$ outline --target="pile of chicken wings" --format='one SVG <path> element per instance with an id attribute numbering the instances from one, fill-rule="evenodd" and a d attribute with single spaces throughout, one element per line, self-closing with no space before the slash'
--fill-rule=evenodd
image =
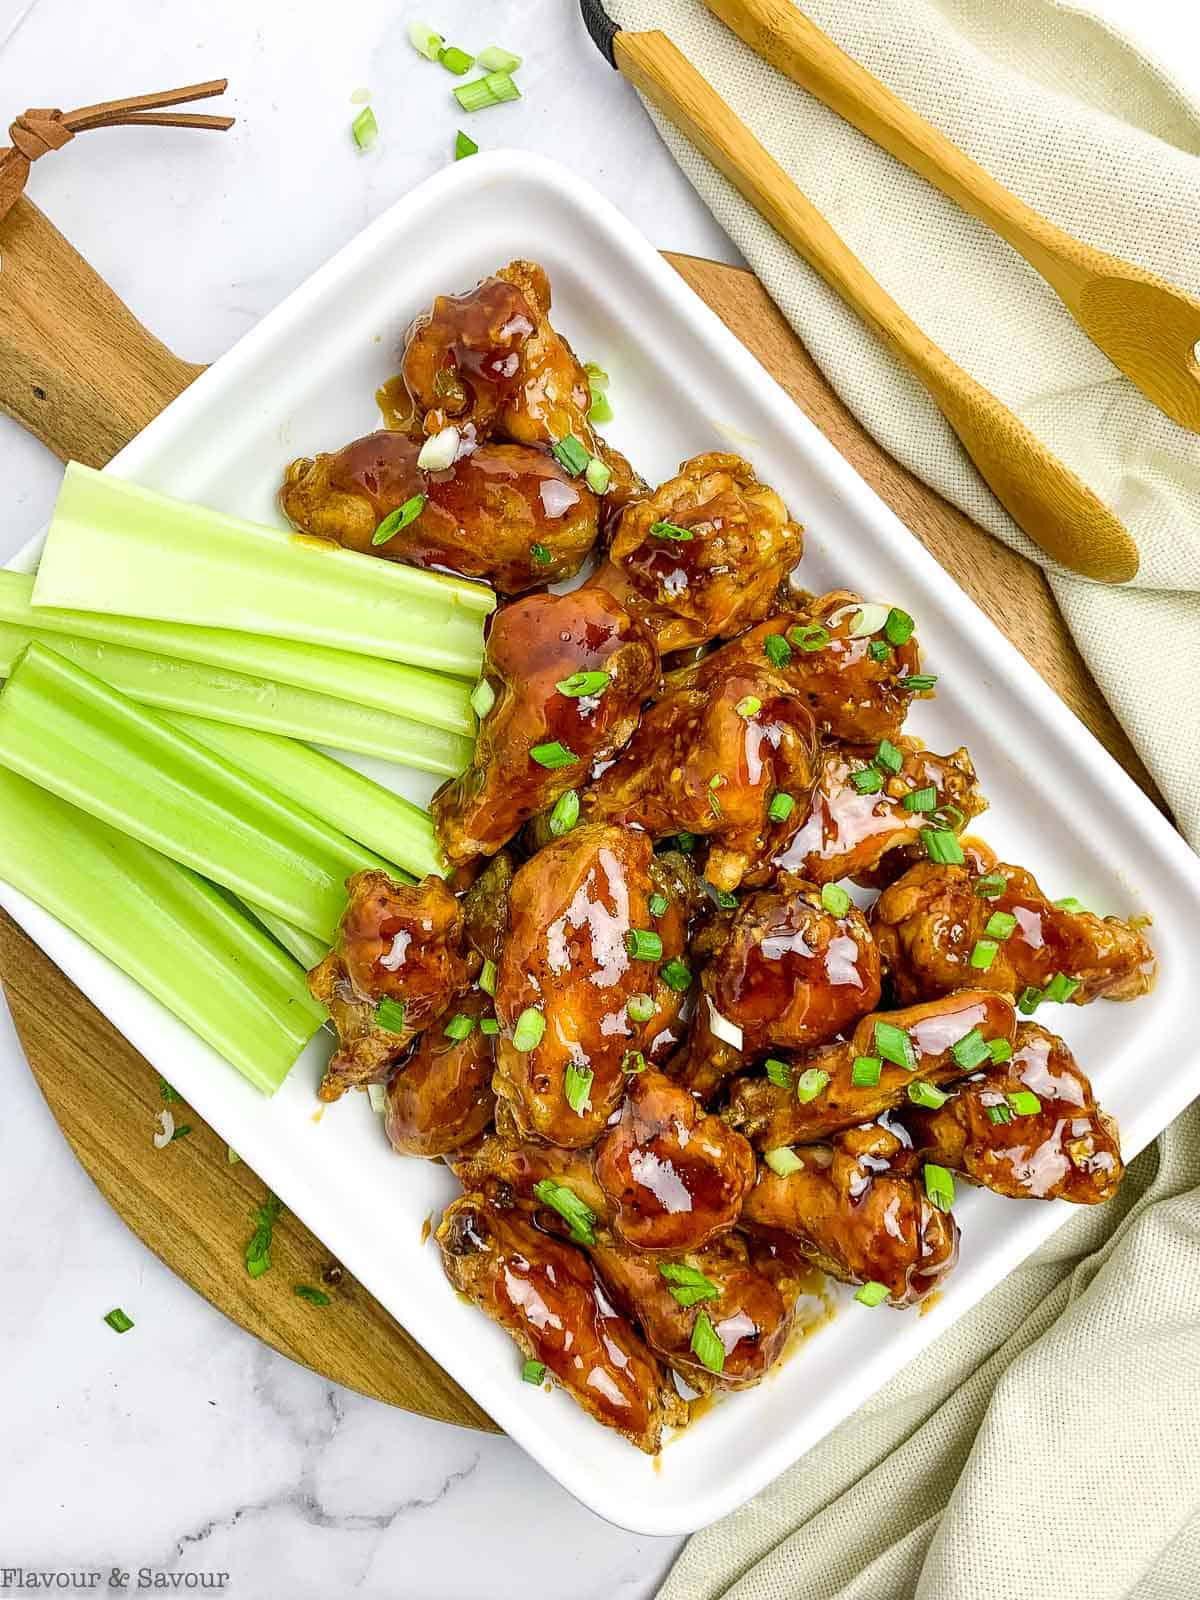
<path id="1" fill-rule="evenodd" d="M 398 1153 L 446 1161 L 464 1186 L 436 1231 L 449 1281 L 514 1337 L 531 1383 L 552 1377 L 593 1416 L 651 1453 L 697 1395 L 755 1385 L 786 1350 L 798 1295 L 815 1268 L 855 1286 L 864 1305 L 912 1306 L 938 1286 L 957 1260 L 956 1181 L 1016 1198 L 1103 1202 L 1123 1174 L 1117 1131 L 1052 1022 L 1055 1004 L 1134 999 L 1152 987 L 1155 962 L 1141 926 L 1048 898 L 1029 872 L 962 834 L 986 805 L 965 749 L 935 755 L 903 731 L 910 701 L 933 690 L 908 614 L 844 591 L 814 597 L 793 584 L 804 536 L 781 499 L 736 455 L 701 454 L 654 490 L 595 432 L 590 375 L 549 321 L 550 287 L 540 266 L 517 260 L 460 297 L 439 297 L 408 333 L 400 373 L 409 411 L 391 428 L 287 468 L 280 503 L 296 528 L 361 551 L 488 582 L 502 598 L 487 638 L 473 763 L 435 795 L 431 813 L 452 874 L 410 885 L 374 871 L 354 876 L 336 946 L 309 977 L 339 1036 L 320 1094 L 386 1085 L 386 1134 Z M 565 595 L 547 588 L 586 568 L 591 575 Z"/>

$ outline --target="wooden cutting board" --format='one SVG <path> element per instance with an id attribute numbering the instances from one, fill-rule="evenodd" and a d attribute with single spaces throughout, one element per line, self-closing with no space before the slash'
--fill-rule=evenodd
<path id="1" fill-rule="evenodd" d="M 244 1164 L 228 1165 L 225 1145 L 184 1104 L 172 1104 L 175 1121 L 194 1130 L 161 1153 L 150 1143 L 154 1118 L 163 1105 L 158 1075 L 14 924 L 0 912 L 0 976 L 31 1068 L 72 1149 L 107 1200 L 149 1248 L 212 1304 L 280 1352 L 357 1391 L 433 1418 L 488 1429 L 495 1425 L 295 1218 L 285 1213 L 276 1226 L 272 1271 L 256 1281 L 246 1276 L 242 1256 L 265 1187 Z M 30 201 L 22 198 L 0 227 L 0 406 L 61 456 L 101 466 L 203 370 L 179 360 L 141 325 Z M 745 270 L 669 253 L 666 259 L 723 320 L 1144 788 L 1154 795 L 1151 782 L 1075 651 L 1040 571 L 984 534 L 888 456 L 838 400 L 756 279 Z M 316 1307 L 294 1294 L 296 1283 L 322 1287 L 332 1297 L 329 1307 Z"/>

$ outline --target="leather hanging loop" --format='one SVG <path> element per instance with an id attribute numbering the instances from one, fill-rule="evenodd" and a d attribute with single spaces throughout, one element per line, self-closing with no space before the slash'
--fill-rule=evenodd
<path id="1" fill-rule="evenodd" d="M 160 109 L 222 94 L 227 88 L 226 78 L 171 90 L 96 104 L 65 113 L 55 108 L 31 108 L 14 120 L 9 129 L 11 145 L 0 151 L 0 220 L 3 220 L 26 186 L 33 162 L 50 151 L 61 149 L 79 132 L 110 126 L 146 125 L 195 128 L 226 131 L 234 125 L 234 118 L 165 111 Z"/>

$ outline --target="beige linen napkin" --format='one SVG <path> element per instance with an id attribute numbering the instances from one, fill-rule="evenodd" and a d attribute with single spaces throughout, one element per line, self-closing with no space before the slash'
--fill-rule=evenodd
<path id="1" fill-rule="evenodd" d="M 1200 1595 L 1200 1107 L 1195 1106 L 1134 1164 L 1118 1201 L 1080 1215 L 860 1411 L 746 1508 L 689 1542 L 659 1600 L 900 1600 L 1110 1600 L 1193 1600 Z M 1200 846 L 1200 439 L 1167 421 L 1089 343 L 1042 280 L 994 235 L 758 59 L 694 0 L 608 0 L 621 27 L 666 30 L 930 337 L 1007 403 L 1119 513 L 1140 545 L 1136 585 L 1114 591 L 1049 570 L 1055 593 L 1084 656 L 1195 846 Z M 1102 22 L 1051 0 L 803 0 L 805 14 L 1007 185 L 1066 229 L 1200 293 L 1200 108 Z M 1046 564 L 990 494 L 922 388 L 690 145 L 656 117 L 680 166 L 745 255 L 844 399 L 891 452 L 1003 541 Z"/>

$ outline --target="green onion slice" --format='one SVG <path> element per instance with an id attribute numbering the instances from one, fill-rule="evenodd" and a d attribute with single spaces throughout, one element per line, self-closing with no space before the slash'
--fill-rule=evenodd
<path id="1" fill-rule="evenodd" d="M 378 1003 L 375 1010 L 374 1019 L 376 1026 L 393 1033 L 401 1033 L 405 1031 L 405 1008 L 403 1003 L 390 998 L 385 998 Z"/>
<path id="2" fill-rule="evenodd" d="M 534 542 L 530 547 L 531 560 L 535 565 L 544 566 L 552 564 L 553 560 L 553 554 L 547 546 L 539 542 Z"/>
<path id="3" fill-rule="evenodd" d="M 1006 1097 L 1009 1105 L 1016 1116 L 1037 1115 L 1042 1109 L 1042 1102 L 1036 1094 L 1026 1088 L 1010 1093 Z"/>
<path id="4" fill-rule="evenodd" d="M 765 1070 L 768 1080 L 777 1087 L 784 1089 L 790 1089 L 791 1083 L 791 1070 L 788 1064 L 777 1058 L 768 1058 L 765 1063 Z"/>
<path id="5" fill-rule="evenodd" d="M 545 1031 L 545 1017 L 536 1007 L 527 1007 L 521 1012 L 514 1029 L 512 1042 L 515 1049 L 522 1052 L 532 1051 L 540 1043 Z"/>
<path id="6" fill-rule="evenodd" d="M 850 774 L 850 781 L 854 789 L 860 794 L 871 794 L 880 792 L 883 787 L 883 779 L 882 774 L 872 767 L 865 767 Z"/>
<path id="7" fill-rule="evenodd" d="M 305 1284 L 298 1284 L 293 1286 L 293 1291 L 296 1296 L 311 1304 L 321 1307 L 329 1306 L 332 1302 L 330 1296 L 318 1288 Z"/>
<path id="8" fill-rule="evenodd" d="M 671 1287 L 670 1292 L 680 1305 L 686 1308 L 704 1300 L 718 1299 L 720 1295 L 720 1289 L 700 1270 L 685 1263 L 660 1262 L 658 1268 L 660 1275 Z"/>
<path id="9" fill-rule="evenodd" d="M 656 1007 L 652 997 L 645 993 L 639 993 L 630 997 L 626 1004 L 627 1014 L 632 1021 L 642 1023 L 649 1021 L 654 1015 Z"/>
<path id="10" fill-rule="evenodd" d="M 481 1019 L 479 1025 L 481 1034 L 490 1037 L 499 1035 L 500 1031 L 500 1027 L 498 1021 L 493 1017 L 486 1017 Z"/>
<path id="11" fill-rule="evenodd" d="M 558 1213 L 568 1225 L 572 1238 L 575 1242 L 590 1246 L 595 1244 L 594 1226 L 597 1219 L 590 1207 L 567 1186 L 547 1177 L 534 1184 L 533 1193 L 538 1200 Z"/>
<path id="12" fill-rule="evenodd" d="M 1003 894 L 1007 887 L 1007 880 L 1004 874 L 997 872 L 981 877 L 975 882 L 974 891 L 976 896 L 990 899 L 995 898 Z"/>
<path id="13" fill-rule="evenodd" d="M 1042 991 L 1034 986 L 1027 986 L 1018 999 L 1017 1004 L 1018 1010 L 1024 1015 L 1033 1015 L 1044 996 Z"/>
<path id="14" fill-rule="evenodd" d="M 580 800 L 578 792 L 574 790 L 567 790 L 556 802 L 551 812 L 549 822 L 549 832 L 556 837 L 560 837 L 570 831 L 578 821 L 580 813 Z"/>
<path id="15" fill-rule="evenodd" d="M 530 757 L 536 763 L 549 770 L 554 770 L 577 763 L 579 758 L 558 740 L 537 745 L 531 748 Z"/>
<path id="16" fill-rule="evenodd" d="M 977 970 L 986 970 L 990 968 L 999 950 L 999 943 L 993 939 L 979 939 L 974 944 L 970 958 L 970 966 Z"/>
<path id="17" fill-rule="evenodd" d="M 648 908 L 651 916 L 658 918 L 665 914 L 669 906 L 669 899 L 660 892 L 655 892 L 649 897 Z"/>
<path id="18" fill-rule="evenodd" d="M 1069 977 L 1058 971 L 1051 979 L 1043 991 L 1043 998 L 1048 1001 L 1061 1002 L 1067 1001 L 1081 987 L 1081 980 Z"/>
<path id="19" fill-rule="evenodd" d="M 802 626 L 796 625 L 787 630 L 786 641 L 804 653 L 814 653 L 824 648 L 830 641 L 830 635 L 827 629 L 819 624 L 814 623 Z"/>
<path id="20" fill-rule="evenodd" d="M 658 961 L 662 956 L 662 943 L 661 936 L 653 930 L 629 929 L 625 936 L 625 945 L 630 956 L 635 960 Z"/>
<path id="21" fill-rule="evenodd" d="M 683 960 L 677 957 L 664 964 L 660 969 L 659 976 L 673 991 L 681 993 L 687 990 L 692 980 L 691 970 Z"/>
<path id="22" fill-rule="evenodd" d="M 471 112 L 489 108 L 502 103 L 520 98 L 520 92 L 510 75 L 500 72 L 491 72 L 484 77 L 455 87 L 453 93 L 462 111 Z"/>
<path id="23" fill-rule="evenodd" d="M 627 1076 L 636 1075 L 647 1070 L 647 1062 L 643 1052 L 636 1050 L 629 1050 L 624 1053 L 621 1063 L 621 1072 Z"/>
<path id="24" fill-rule="evenodd" d="M 965 1071 L 970 1071 L 991 1058 L 988 1044 L 977 1027 L 970 1030 L 951 1046 L 951 1054 L 956 1063 Z"/>
<path id="25" fill-rule="evenodd" d="M 851 1083 L 857 1087 L 874 1087 L 879 1084 L 882 1070 L 882 1062 L 879 1057 L 867 1056 L 854 1057 L 851 1074 Z"/>
<path id="26" fill-rule="evenodd" d="M 997 911 L 990 916 L 985 926 L 984 932 L 991 938 L 1001 941 L 1007 940 L 1015 930 L 1017 923 L 1016 917 L 1011 913 L 1003 911 Z"/>
<path id="27" fill-rule="evenodd" d="M 376 142 L 379 132 L 377 120 L 371 107 L 367 106 L 352 120 L 351 131 L 354 142 L 361 151 L 366 151 Z"/>
<path id="28" fill-rule="evenodd" d="M 479 980 L 479 986 L 483 992 L 492 997 L 495 997 L 497 978 L 497 965 L 495 961 L 489 958 L 484 961 Z"/>
<path id="29" fill-rule="evenodd" d="M 574 476 L 578 476 L 585 472 L 590 459 L 590 453 L 574 434 L 568 433 L 556 442 L 552 448 L 552 453 L 567 472 Z"/>
<path id="30" fill-rule="evenodd" d="M 876 1307 L 889 1298 L 889 1291 L 886 1285 L 876 1281 L 868 1281 L 861 1286 L 854 1295 L 855 1300 L 868 1307 Z"/>
<path id="31" fill-rule="evenodd" d="M 1011 1123 L 1013 1119 L 1013 1112 L 1007 1104 L 998 1104 L 985 1107 L 986 1112 L 989 1122 L 995 1125 L 1005 1125 Z"/>
<path id="32" fill-rule="evenodd" d="M 900 608 L 892 607 L 884 625 L 884 633 L 889 642 L 896 646 L 901 646 L 908 642 L 915 629 L 914 619 Z"/>
<path id="33" fill-rule="evenodd" d="M 853 638 L 867 637 L 881 631 L 885 626 L 889 613 L 889 608 L 878 603 L 865 603 L 855 614 L 851 621 L 848 631 L 848 637 Z"/>
<path id="34" fill-rule="evenodd" d="M 943 1106 L 951 1097 L 948 1093 L 940 1089 L 935 1085 L 919 1079 L 909 1083 L 907 1090 L 908 1098 L 913 1104 L 926 1109 L 936 1110 Z"/>
<path id="35" fill-rule="evenodd" d="M 763 645 L 764 653 L 773 665 L 778 668 L 786 667 L 792 661 L 792 652 L 785 637 L 780 634 L 769 634 L 765 636 Z"/>
<path id="36" fill-rule="evenodd" d="M 878 663 L 883 663 L 890 659 L 891 649 L 885 641 L 873 638 L 868 645 L 868 654 L 870 658 Z"/>
<path id="37" fill-rule="evenodd" d="M 903 756 L 901 751 L 888 740 L 884 739 L 880 743 L 873 759 L 876 766 L 894 775 L 900 773 L 903 763 Z"/>
<path id="38" fill-rule="evenodd" d="M 924 1167 L 924 1178 L 926 1193 L 930 1203 L 943 1212 L 947 1212 L 952 1208 L 955 1196 L 954 1180 L 949 1170 L 935 1163 L 925 1162 Z"/>
<path id="39" fill-rule="evenodd" d="M 988 1051 L 993 1063 L 999 1064 L 1011 1059 L 1013 1052 L 1013 1045 L 1007 1040 L 999 1038 L 988 1041 Z"/>
<path id="40" fill-rule="evenodd" d="M 749 719 L 757 715 L 762 708 L 762 701 L 758 696 L 747 695 L 737 702 L 735 709 L 736 713 L 745 719 Z"/>
<path id="41" fill-rule="evenodd" d="M 691 1342 L 691 1349 L 703 1365 L 711 1371 L 719 1373 L 723 1370 L 725 1355 L 724 1346 L 705 1312 L 699 1312 L 693 1327 Z"/>
<path id="42" fill-rule="evenodd" d="M 825 1089 L 831 1079 L 829 1073 L 819 1068 L 809 1068 L 801 1072 L 796 1081 L 796 1098 L 802 1104 L 811 1102 Z"/>
<path id="43" fill-rule="evenodd" d="M 428 497 L 422 492 L 412 496 L 386 516 L 379 524 L 372 536 L 372 546 L 379 546 L 385 544 L 399 532 L 414 522 L 423 510 Z"/>
<path id="44" fill-rule="evenodd" d="M 476 1019 L 465 1013 L 456 1013 L 444 1029 L 444 1036 L 455 1041 L 464 1041 L 470 1036 L 474 1029 Z"/>
<path id="45" fill-rule="evenodd" d="M 607 492 L 611 482 L 611 468 L 598 456 L 590 456 L 584 475 L 588 487 L 594 494 L 601 495 Z M 592 405 L 588 414 L 589 420 L 598 423 L 611 420 L 613 413 L 607 399 L 602 395 Z"/>
<path id="46" fill-rule="evenodd" d="M 691 542 L 694 538 L 693 531 L 666 520 L 659 520 L 651 524 L 649 531 L 652 536 L 677 542 Z"/>
<path id="47" fill-rule="evenodd" d="M 556 682 L 555 687 L 560 694 L 570 698 L 601 695 L 611 682 L 611 676 L 606 671 L 577 671 L 566 678 Z"/>
<path id="48" fill-rule="evenodd" d="M 540 1386 L 544 1381 L 546 1373 L 546 1368 L 543 1362 L 528 1358 L 523 1364 L 521 1373 L 522 1381 L 531 1384 Z"/>
<path id="49" fill-rule="evenodd" d="M 522 58 L 501 47 L 492 45 L 487 47 L 478 53 L 477 60 L 479 66 L 486 71 L 511 74 L 518 70 L 522 63 Z"/>
<path id="50" fill-rule="evenodd" d="M 903 808 L 911 812 L 932 812 L 937 806 L 937 789 L 933 786 L 927 786 L 910 792 L 904 796 L 902 803 Z"/>
<path id="51" fill-rule="evenodd" d="M 411 43 L 419 53 L 432 62 L 436 62 L 440 52 L 445 46 L 444 38 L 423 21 L 415 20 L 409 22 L 408 32 Z"/>
<path id="52" fill-rule="evenodd" d="M 593 1069 L 581 1067 L 569 1062 L 564 1075 L 564 1096 L 568 1104 L 577 1115 L 582 1116 L 585 1110 L 590 1108 L 589 1096 L 594 1077 Z"/>
<path id="53" fill-rule="evenodd" d="M 479 148 L 478 144 L 462 131 L 457 130 L 454 151 L 456 161 L 470 156 L 478 152 Z"/>
<path id="54" fill-rule="evenodd" d="M 910 674 L 900 681 L 900 686 L 905 692 L 922 693 L 931 690 L 936 684 L 938 680 L 938 674 Z"/>
<path id="55" fill-rule="evenodd" d="M 915 1071 L 917 1063 L 916 1050 L 908 1034 L 902 1027 L 882 1020 L 876 1020 L 874 1027 L 875 1050 L 880 1057 L 910 1072 Z"/>
<path id="56" fill-rule="evenodd" d="M 820 897 L 823 908 L 834 916 L 843 917 L 850 909 L 851 901 L 849 894 L 839 885 L 832 883 L 826 883 L 821 887 Z"/>
<path id="57" fill-rule="evenodd" d="M 481 679 L 476 685 L 470 696 L 470 703 L 477 717 L 482 720 L 486 717 L 494 705 L 496 698 L 495 692 L 489 682 L 485 679 Z"/>
<path id="58" fill-rule="evenodd" d="M 459 48 L 452 46 L 447 46 L 440 51 L 437 58 L 440 64 L 453 75 L 462 76 L 475 64 L 475 58 Z"/>
<path id="59" fill-rule="evenodd" d="M 795 801 L 793 796 L 783 791 L 777 791 L 772 797 L 768 807 L 768 818 L 774 822 L 786 822 L 790 817 L 795 805 Z"/>
<path id="60" fill-rule="evenodd" d="M 804 1168 L 805 1164 L 790 1147 L 778 1147 L 764 1152 L 763 1161 L 776 1175 L 785 1178 Z"/>
<path id="61" fill-rule="evenodd" d="M 120 1307 L 116 1307 L 104 1316 L 103 1321 L 118 1333 L 126 1332 L 134 1327 L 134 1323 Z"/>
<path id="62" fill-rule="evenodd" d="M 965 859 L 958 837 L 952 830 L 927 827 L 921 830 L 921 839 L 929 859 L 937 863 L 961 865 Z"/>
<path id="63" fill-rule="evenodd" d="M 1075 914 L 1087 914 L 1087 909 L 1076 897 L 1068 896 L 1055 901 L 1054 905 L 1059 908 Z"/>

